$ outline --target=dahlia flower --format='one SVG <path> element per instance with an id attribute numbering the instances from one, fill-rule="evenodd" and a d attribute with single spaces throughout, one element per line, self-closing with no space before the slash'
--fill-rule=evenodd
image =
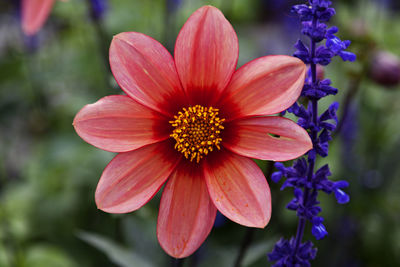
<path id="1" fill-rule="evenodd" d="M 27 35 L 33 35 L 37 33 L 41 28 L 47 19 L 49 15 L 55 0 L 22 0 L 22 26 L 23 32 Z M 68 1 L 64 0 L 62 1 Z"/>
<path id="2" fill-rule="evenodd" d="M 291 106 L 299 96 L 304 82 L 306 67 L 301 60 L 288 56 L 267 56 L 256 59 L 236 70 L 238 55 L 238 39 L 231 25 L 216 7 L 204 6 L 192 14 L 181 30 L 176 41 L 174 57 L 158 42 L 150 37 L 136 32 L 122 32 L 113 38 L 110 49 L 110 64 L 114 77 L 126 95 L 113 95 L 105 97 L 93 104 L 87 105 L 76 115 L 73 124 L 78 135 L 87 142 L 101 149 L 118 153 L 105 169 L 97 186 L 95 197 L 98 208 L 108 213 L 126 213 L 139 209 L 153 197 L 164 184 L 158 216 L 157 235 L 160 245 L 170 255 L 177 258 L 186 257 L 195 251 L 207 237 L 212 228 L 217 209 L 229 219 L 245 226 L 263 228 L 268 224 L 271 214 L 271 199 L 269 186 L 261 170 L 251 158 L 266 160 L 283 161 L 298 157 L 313 147 L 306 131 L 291 120 L 277 116 L 268 116 L 284 110 Z"/>

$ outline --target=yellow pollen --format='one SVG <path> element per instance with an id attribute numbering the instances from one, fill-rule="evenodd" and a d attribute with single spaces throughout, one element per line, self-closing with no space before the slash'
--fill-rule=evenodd
<path id="1" fill-rule="evenodd" d="M 213 150 L 214 145 L 219 151 L 221 142 L 220 133 L 224 128 L 221 124 L 226 120 L 218 118 L 218 109 L 211 107 L 204 107 L 199 105 L 184 108 L 174 118 L 175 120 L 168 122 L 175 128 L 170 136 L 176 140 L 175 148 L 183 154 L 184 154 L 185 158 L 191 161 L 196 160 L 197 163 L 206 155 Z"/>

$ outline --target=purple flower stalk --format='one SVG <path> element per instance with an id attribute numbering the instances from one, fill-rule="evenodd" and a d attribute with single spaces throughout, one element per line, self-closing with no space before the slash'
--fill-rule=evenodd
<path id="1" fill-rule="evenodd" d="M 170 13 L 172 13 L 176 11 L 182 3 L 182 0 L 167 0 L 166 5 L 167 3 L 167 11 Z"/>
<path id="2" fill-rule="evenodd" d="M 89 0 L 91 8 L 90 13 L 90 14 L 94 20 L 97 20 L 102 19 L 108 8 L 108 0 Z"/>
<path id="3" fill-rule="evenodd" d="M 334 9 L 330 7 L 331 2 L 326 0 L 309 0 L 308 4 L 294 5 L 291 11 L 298 15 L 302 23 L 302 34 L 309 38 L 309 47 L 300 40 L 294 45 L 297 50 L 294 55 L 310 66 L 309 71 L 301 95 L 309 100 L 307 106 L 296 103 L 286 111 L 298 116 L 298 124 L 307 130 L 313 142 L 313 148 L 304 157 L 294 161 L 293 166 L 286 167 L 281 163 L 274 163 L 278 171 L 272 174 L 272 180 L 277 183 L 283 176 L 287 177 L 281 188 L 294 187 L 294 197 L 286 208 L 296 211 L 299 221 L 296 236 L 288 240 L 283 238 L 277 242 L 272 252 L 268 254 L 269 260 L 275 262 L 274 267 L 285 266 L 310 266 L 310 260 L 315 258 L 317 250 L 310 241 L 302 242 L 306 222 L 309 221 L 312 225 L 311 231 L 317 240 L 324 238 L 328 233 L 323 223 L 323 219 L 319 214 L 322 210 L 317 199 L 318 193 L 322 191 L 328 194 L 334 193 L 338 204 L 346 203 L 351 199 L 342 189 L 348 187 L 347 181 L 332 181 L 327 178 L 331 175 L 328 165 L 323 166 L 316 170 L 315 165 L 317 155 L 324 157 L 328 156 L 329 144 L 332 132 L 336 127 L 338 120 L 336 114 L 338 107 L 338 102 L 332 103 L 326 111 L 319 115 L 318 110 L 318 101 L 323 97 L 336 94 L 338 90 L 330 86 L 331 82 L 329 79 L 318 80 L 316 70 L 317 64 L 324 66 L 328 65 L 334 56 L 339 56 L 345 61 L 354 61 L 357 57 L 352 53 L 344 50 L 351 44 L 348 40 L 342 41 L 335 35 L 339 29 L 334 26 L 329 28 L 326 24 L 335 13 Z"/>

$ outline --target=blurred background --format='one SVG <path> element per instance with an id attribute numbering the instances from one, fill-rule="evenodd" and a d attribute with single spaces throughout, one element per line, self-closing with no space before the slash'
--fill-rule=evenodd
<path id="1" fill-rule="evenodd" d="M 192 257 L 178 263 L 166 255 L 157 243 L 155 230 L 159 203 L 159 194 L 144 207 L 130 214 L 120 215 L 107 214 L 97 209 L 93 199 L 98 180 L 104 168 L 114 155 L 87 144 L 76 134 L 72 126 L 73 117 L 85 104 L 93 103 L 103 96 L 122 93 L 110 72 L 108 61 L 108 48 L 113 35 L 126 31 L 142 32 L 157 39 L 172 52 L 175 40 L 180 28 L 191 13 L 204 4 L 210 4 L 220 8 L 233 25 L 238 35 L 240 48 L 239 66 L 257 57 L 270 54 L 293 54 L 293 45 L 300 36 L 298 18 L 290 13 L 290 6 L 301 1 L 259 0 L 147 0 L 71 0 L 67 2 L 56 1 L 49 18 L 39 33 L 32 37 L 27 37 L 22 33 L 20 21 L 20 1 L 0 0 L 0 267 L 38 267 L 113 266 L 133 267 L 170 266 L 233 266 L 243 244 L 249 245 L 242 262 L 243 266 L 270 266 L 266 256 L 278 238 L 294 236 L 297 225 L 297 216 L 285 207 L 292 197 L 291 190 L 280 191 L 280 184 L 275 184 L 267 176 L 273 196 L 273 216 L 266 229 L 253 231 L 251 242 L 245 241 L 249 230 L 218 215 L 214 229 L 203 245 Z M 339 115 L 342 119 L 332 142 L 329 156 L 319 161 L 318 166 L 330 162 L 333 180 L 349 180 L 351 201 L 346 205 L 337 205 L 334 196 L 321 195 L 322 212 L 329 235 L 323 240 L 316 241 L 307 228 L 305 239 L 310 240 L 318 247 L 318 255 L 312 266 L 400 266 L 400 23 L 400 2 L 396 0 L 338 0 L 333 2 L 337 13 L 329 24 L 339 26 L 338 37 L 352 41 L 349 51 L 358 54 L 356 63 L 342 62 L 339 58 L 322 71 L 326 78 L 330 78 L 339 93 L 324 100 L 321 109 L 336 101 L 340 102 Z M 268 162 L 257 162 L 263 169 L 267 169 Z"/>

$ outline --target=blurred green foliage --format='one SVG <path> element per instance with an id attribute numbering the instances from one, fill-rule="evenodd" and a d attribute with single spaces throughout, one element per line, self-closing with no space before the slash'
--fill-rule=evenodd
<path id="1" fill-rule="evenodd" d="M 16 9 L 10 0 L 0 8 L 0 266 L 11 267 L 139 266 L 174 266 L 174 262 L 159 248 L 155 232 L 159 195 L 139 211 L 124 215 L 110 215 L 97 210 L 94 201 L 95 188 L 102 171 L 113 155 L 90 146 L 78 137 L 72 127 L 73 116 L 84 106 L 106 95 L 121 93 L 109 70 L 107 51 L 112 36 L 122 31 L 136 31 L 145 33 L 160 41 L 172 52 L 175 38 L 182 24 L 193 11 L 205 4 L 212 4 L 220 8 L 235 27 L 239 37 L 240 49 L 239 65 L 256 57 L 272 53 L 292 54 L 292 46 L 299 34 L 289 12 L 289 3 L 280 6 L 266 0 L 219 0 L 211 1 L 183 0 L 174 12 L 168 14 L 165 0 L 111 0 L 104 20 L 94 22 L 88 15 L 88 1 L 72 0 L 64 3 L 57 2 L 45 26 L 34 40 L 27 40 L 21 32 Z M 327 98 L 323 106 L 338 100 L 342 112 L 347 105 L 352 114 L 332 143 L 329 157 L 320 161 L 319 165 L 329 162 L 335 179 L 347 179 L 350 183 L 351 203 L 339 207 L 332 196 L 320 196 L 329 236 L 318 242 L 308 233 L 305 238 L 313 241 L 320 249 L 314 266 L 400 266 L 400 169 L 400 86 L 385 87 L 373 82 L 369 72 L 374 51 L 386 50 L 400 57 L 400 10 L 385 8 L 381 1 L 335 1 L 337 14 L 335 23 L 340 26 L 339 37 L 352 40 L 351 50 L 358 55 L 358 61 L 353 64 L 336 61 L 325 70 L 325 74 L 341 92 L 337 96 Z M 273 215 L 269 226 L 263 230 L 255 230 L 254 240 L 243 261 L 243 266 L 269 266 L 265 255 L 281 236 L 289 237 L 295 233 L 297 217 L 284 207 L 291 197 L 290 191 L 279 191 L 279 186 L 270 182 L 273 199 Z M 184 262 L 185 266 L 232 266 L 246 231 L 244 227 L 227 221 L 221 227 L 215 228 L 200 250 Z M 257 162 L 265 169 L 265 162 Z"/>

